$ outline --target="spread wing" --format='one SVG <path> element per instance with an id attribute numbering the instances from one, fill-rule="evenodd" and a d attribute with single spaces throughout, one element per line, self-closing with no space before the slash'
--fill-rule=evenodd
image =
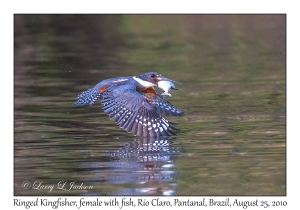
<path id="1" fill-rule="evenodd" d="M 168 136 L 171 134 L 176 135 L 172 130 L 176 129 L 172 127 L 168 121 L 161 116 L 161 114 L 181 115 L 182 111 L 179 110 L 169 103 L 153 92 L 154 89 L 150 91 L 137 92 L 134 85 L 125 85 L 122 89 L 122 91 L 115 91 L 109 88 L 107 88 L 105 92 L 102 93 L 102 105 L 104 112 L 108 114 L 110 118 L 114 120 L 117 125 L 126 130 L 126 131 L 138 136 L 151 137 Z"/>
<path id="2" fill-rule="evenodd" d="M 83 105 L 88 104 L 91 106 L 95 103 L 95 101 L 99 99 L 101 97 L 101 93 L 98 89 L 94 87 L 82 92 L 76 97 L 77 101 L 74 102 L 74 105 L 79 106 Z"/>
<path id="3" fill-rule="evenodd" d="M 121 86 L 130 78 L 128 77 L 119 77 L 117 78 L 113 78 L 104 80 L 101 82 L 95 85 L 94 87 L 82 92 L 76 97 L 77 101 L 74 102 L 74 105 L 79 106 L 88 104 L 91 106 L 100 98 L 103 92 L 107 91 L 107 89 L 111 89 L 114 87 Z"/>

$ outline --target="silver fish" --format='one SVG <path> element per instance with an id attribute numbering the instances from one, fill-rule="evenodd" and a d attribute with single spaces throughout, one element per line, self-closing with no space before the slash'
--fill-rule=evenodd
<path id="1" fill-rule="evenodd" d="M 162 96 L 167 96 L 172 97 L 172 96 L 169 91 L 171 90 L 169 89 L 179 90 L 177 89 L 176 89 L 174 83 L 172 83 L 176 81 L 159 81 L 158 83 L 158 87 L 164 91 L 161 95 Z"/>

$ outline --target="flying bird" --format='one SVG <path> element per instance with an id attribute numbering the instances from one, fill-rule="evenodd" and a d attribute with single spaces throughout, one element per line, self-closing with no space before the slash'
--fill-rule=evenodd
<path id="1" fill-rule="evenodd" d="M 171 90 L 173 80 L 167 78 L 156 72 L 148 72 L 138 76 L 117 77 L 104 80 L 95 85 L 94 87 L 82 92 L 77 96 L 77 100 L 74 104 L 78 106 L 88 104 L 93 105 L 97 99 L 101 98 L 102 107 L 105 113 L 120 127 L 128 132 L 138 136 L 151 137 L 157 137 L 175 135 L 174 130 L 178 130 L 171 126 L 169 121 L 162 117 L 162 114 L 169 115 L 179 116 L 183 114 L 183 112 L 172 105 L 154 89 L 155 85 L 166 91 L 166 87 L 163 83 L 167 80 L 167 85 Z"/>

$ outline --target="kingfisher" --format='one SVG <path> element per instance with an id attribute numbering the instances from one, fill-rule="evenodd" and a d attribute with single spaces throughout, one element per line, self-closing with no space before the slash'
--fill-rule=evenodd
<path id="1" fill-rule="evenodd" d="M 102 110 L 121 128 L 122 128 L 128 132 L 138 136 L 157 138 L 164 136 L 176 135 L 174 130 L 179 130 L 170 125 L 172 123 L 165 119 L 161 114 L 177 116 L 181 116 L 183 112 L 175 107 L 157 92 L 154 87 L 156 86 L 161 87 L 157 84 L 163 81 L 176 82 L 167 78 L 156 72 L 148 72 L 137 76 L 131 76 L 111 78 L 98 83 L 94 87 L 80 93 L 77 97 L 74 105 L 78 106 L 87 104 L 92 105 L 101 97 Z"/>

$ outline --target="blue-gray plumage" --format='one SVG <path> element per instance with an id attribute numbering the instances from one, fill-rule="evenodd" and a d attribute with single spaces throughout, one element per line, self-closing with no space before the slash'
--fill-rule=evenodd
<path id="1" fill-rule="evenodd" d="M 119 77 L 115 78 L 107 79 L 99 83 L 92 88 L 85 91 L 78 95 L 77 100 L 74 104 L 77 105 L 84 105 L 86 104 L 93 105 L 97 99 L 101 98 L 102 107 L 105 113 L 109 115 L 110 118 L 114 120 L 117 125 L 126 130 L 126 131 L 138 136 L 151 137 L 156 137 L 174 135 L 175 133 L 171 130 L 177 130 L 172 127 L 168 121 L 162 117 L 162 114 L 179 116 L 183 114 L 183 112 L 172 105 L 159 95 L 153 87 L 157 85 L 159 81 L 168 81 L 175 82 L 162 76 L 156 72 L 149 72 L 138 76 Z"/>

